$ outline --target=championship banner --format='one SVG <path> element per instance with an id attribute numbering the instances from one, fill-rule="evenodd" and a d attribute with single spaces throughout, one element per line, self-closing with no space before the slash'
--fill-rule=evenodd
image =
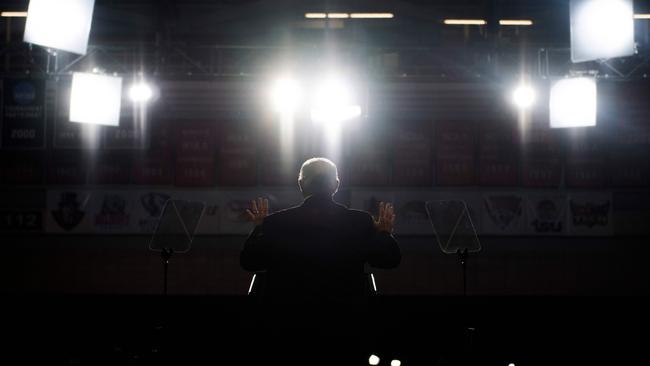
<path id="1" fill-rule="evenodd" d="M 482 227 L 480 231 L 484 234 L 493 235 L 520 235 L 525 232 L 524 205 L 524 198 L 520 193 L 510 192 L 499 192 L 495 193 L 490 193 L 483 196 L 483 201 L 482 218 L 481 223 Z"/>
<path id="2" fill-rule="evenodd" d="M 175 180 L 175 184 L 179 186 L 213 186 L 215 182 L 215 168 L 216 134 L 214 124 L 209 122 L 198 122 L 196 123 L 187 123 L 177 126 L 176 147 Z"/>
<path id="3" fill-rule="evenodd" d="M 409 123 L 401 123 L 395 126 L 396 130 L 393 136 L 393 159 L 392 184 L 396 186 L 432 186 L 431 140 L 431 130 L 430 123 L 420 122 L 419 123 L 411 122 Z"/>
<path id="4" fill-rule="evenodd" d="M 574 188 L 602 188 L 605 184 L 605 156 L 603 148 L 603 141 L 602 137 L 591 131 L 580 131 L 570 137 L 570 141 L 567 147 L 567 160 L 565 173 L 566 179 L 566 186 Z"/>
<path id="5" fill-rule="evenodd" d="M 172 185 L 174 180 L 173 171 L 173 161 L 169 152 L 160 150 L 161 151 L 147 151 L 135 152 L 132 174 L 133 182 L 139 185 Z"/>
<path id="6" fill-rule="evenodd" d="M 614 231 L 616 235 L 645 235 L 650 234 L 650 207 L 650 196 L 647 191 L 638 191 L 634 192 L 614 192 L 613 199 Z"/>
<path id="7" fill-rule="evenodd" d="M 45 121 L 45 81 L 36 79 L 4 79 L 2 96 L 1 147 L 7 149 L 22 149 L 45 148 L 45 136 L 46 132 Z"/>
<path id="8" fill-rule="evenodd" d="M 269 199 L 269 211 L 271 213 L 302 204 L 302 196 L 298 189 L 286 190 L 270 190 L 260 189 L 258 194 L 254 191 L 230 191 L 220 192 L 222 196 L 221 206 L 222 210 L 221 224 L 222 234 L 246 234 L 250 233 L 254 226 L 247 218 L 246 209 L 251 208 L 251 201 L 260 197 Z"/>
<path id="9" fill-rule="evenodd" d="M 50 153 L 48 164 L 48 169 L 47 180 L 49 184 L 58 185 L 81 185 L 86 184 L 88 176 L 88 163 L 83 154 L 78 151 L 62 150 L 55 150 Z"/>
<path id="10" fill-rule="evenodd" d="M 70 98 L 71 90 L 71 81 L 59 82 L 56 92 L 55 112 L 53 134 L 53 145 L 55 149 L 98 149 L 101 144 L 101 127 L 99 126 L 81 123 L 74 123 L 69 121 Z"/>
<path id="11" fill-rule="evenodd" d="M 43 217 L 45 210 L 45 191 L 39 190 L 16 190 L 12 189 L 0 191 L 0 233 L 41 233 L 44 229 Z"/>
<path id="12" fill-rule="evenodd" d="M 177 157 L 176 159 L 174 171 L 175 171 L 175 179 L 174 183 L 176 186 L 191 187 L 197 187 L 214 186 L 215 182 L 215 162 L 214 157 L 207 157 L 203 158 L 197 157 Z"/>
<path id="13" fill-rule="evenodd" d="M 253 186 L 257 184 L 257 147 L 258 145 L 255 131 L 251 123 L 228 123 L 220 125 L 218 139 L 218 161 L 217 165 L 218 169 L 217 177 L 219 186 Z"/>
<path id="14" fill-rule="evenodd" d="M 45 156 L 43 151 L 2 151 L 0 154 L 0 183 L 7 185 L 42 185 L 45 179 Z"/>
<path id="15" fill-rule="evenodd" d="M 347 172 L 347 185 L 364 187 L 371 186 L 385 186 L 389 184 L 391 169 L 386 148 L 386 139 L 385 130 L 377 126 L 370 128 L 365 124 L 356 129 L 349 135 L 350 141 L 344 146 L 348 149 L 347 154 L 347 159 L 349 162 Z"/>
<path id="16" fill-rule="evenodd" d="M 479 152 L 478 156 L 479 176 L 479 184 L 491 186 L 514 186 L 518 184 L 519 180 L 518 158 L 519 156 L 519 141 L 517 131 L 513 126 L 502 121 L 501 123 L 494 122 L 483 124 L 479 136 Z"/>
<path id="17" fill-rule="evenodd" d="M 131 173 L 133 161 L 131 152 L 107 151 L 101 151 L 95 156 L 91 158 L 93 159 L 90 163 L 90 176 L 89 181 L 93 184 L 129 184 L 131 181 Z"/>
<path id="18" fill-rule="evenodd" d="M 559 187 L 562 179 L 562 172 L 561 147 L 559 138 L 556 132 L 551 129 L 547 124 L 531 123 L 524 131 L 522 137 L 522 182 L 525 187 L 537 188 L 546 187 Z"/>
<path id="19" fill-rule="evenodd" d="M 284 145 L 280 129 L 281 127 L 279 121 L 263 121 L 259 135 L 265 138 L 260 140 L 259 184 L 265 186 L 293 186 L 297 185 L 297 179 L 300 167 L 303 162 L 308 156 L 309 139 L 299 139 L 294 137 L 304 133 L 302 136 L 310 136 L 306 131 L 301 131 L 299 126 L 294 125 L 293 137 L 287 136 Z"/>
<path id="20" fill-rule="evenodd" d="M 526 224 L 529 233 L 535 235 L 565 235 L 567 232 L 567 196 L 555 193 L 542 193 L 532 192 L 527 194 L 526 199 Z"/>
<path id="21" fill-rule="evenodd" d="M 614 138 L 610 154 L 608 174 L 611 179 L 611 184 L 618 187 L 645 187 L 650 185 L 650 150 L 650 126 L 641 126 L 627 123 L 617 126 L 613 134 Z"/>
<path id="22" fill-rule="evenodd" d="M 436 126 L 435 162 L 436 168 L 436 173 L 435 180 L 437 185 L 470 185 L 475 183 L 475 128 L 474 124 L 466 122 L 438 122 Z"/>
<path id="23" fill-rule="evenodd" d="M 133 103 L 123 103 L 121 108 L 119 126 L 102 126 L 102 148 L 107 149 L 142 150 L 148 148 L 149 140 L 147 137 L 147 131 L 150 121 L 141 119 L 145 117 L 141 117 L 134 108 Z"/>
<path id="24" fill-rule="evenodd" d="M 569 224 L 568 231 L 570 235 L 579 236 L 605 236 L 613 234 L 613 214 L 612 195 L 598 192 L 588 192 L 584 193 L 574 193 L 569 196 Z"/>

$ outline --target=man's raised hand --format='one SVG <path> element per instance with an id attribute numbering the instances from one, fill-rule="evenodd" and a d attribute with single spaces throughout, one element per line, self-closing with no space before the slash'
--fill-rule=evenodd
<path id="1" fill-rule="evenodd" d="M 388 203 L 380 202 L 379 205 L 379 213 L 377 217 L 374 221 L 375 226 L 378 231 L 382 231 L 392 233 L 393 228 L 396 215 L 394 213 L 394 209 L 392 204 Z"/>
<path id="2" fill-rule="evenodd" d="M 268 216 L 269 208 L 268 199 L 262 198 L 261 197 L 256 200 L 251 200 L 251 208 L 246 210 L 247 215 L 249 221 L 253 222 L 256 226 L 262 224 L 266 216 Z"/>

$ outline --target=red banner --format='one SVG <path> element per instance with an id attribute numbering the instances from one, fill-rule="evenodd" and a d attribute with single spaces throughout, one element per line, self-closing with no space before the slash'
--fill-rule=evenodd
<path id="1" fill-rule="evenodd" d="M 513 125 L 509 123 L 511 121 L 503 121 L 499 123 L 495 122 L 482 124 L 479 140 L 479 182 L 481 185 L 500 186 L 513 186 L 518 184 L 518 180 L 519 174 L 518 169 L 519 141 L 517 132 Z"/>
<path id="2" fill-rule="evenodd" d="M 10 185 L 39 185 L 44 183 L 45 161 L 44 154 L 40 152 L 14 152 L 4 151 L 0 157 L 0 163 L 2 164 L 0 168 L 0 183 Z"/>
<path id="3" fill-rule="evenodd" d="M 132 176 L 135 184 L 144 185 L 165 185 L 172 184 L 174 179 L 173 178 L 171 154 L 160 151 L 152 151 L 148 152 L 136 153 L 134 161 Z"/>
<path id="4" fill-rule="evenodd" d="M 249 186 L 257 184 L 257 141 L 255 131 L 250 123 L 228 123 L 220 126 L 220 131 L 218 141 L 218 184 L 225 186 Z"/>
<path id="5" fill-rule="evenodd" d="M 88 168 L 88 164 L 81 151 L 77 150 L 58 150 L 52 152 L 48 163 L 48 183 L 51 184 L 71 185 L 80 184 L 84 184 L 87 182 Z"/>
<path id="6" fill-rule="evenodd" d="M 611 177 L 611 184 L 620 187 L 644 187 L 650 184 L 650 149 L 650 126 L 635 125 L 629 123 L 616 126 L 613 142 L 609 162 L 608 176 Z"/>
<path id="7" fill-rule="evenodd" d="M 439 122 L 436 126 L 436 149 L 435 153 L 436 161 L 436 185 L 470 185 L 475 183 L 475 124 L 467 122 Z"/>
<path id="8" fill-rule="evenodd" d="M 192 123 L 185 123 L 179 124 L 176 128 L 176 152 L 175 175 L 175 184 L 181 186 L 212 186 L 215 182 L 215 163 L 216 141 L 216 127 L 214 122 L 196 122 Z"/>
<path id="9" fill-rule="evenodd" d="M 393 177 L 392 181 L 393 185 L 402 186 L 428 186 L 432 185 L 431 139 L 431 126 L 429 122 L 401 123 L 397 125 L 395 133 L 392 137 L 394 142 L 393 149 Z"/>
<path id="10" fill-rule="evenodd" d="M 576 130 L 574 135 L 569 136 L 567 147 L 566 186 L 576 188 L 599 188 L 605 186 L 605 169 L 604 158 L 603 139 L 592 130 Z"/>
<path id="11" fill-rule="evenodd" d="M 125 152 L 102 151 L 95 155 L 90 162 L 90 182 L 94 184 L 129 184 L 130 182 L 132 162 L 132 157 L 131 153 Z"/>
<path id="12" fill-rule="evenodd" d="M 355 186 L 384 186 L 389 184 L 390 174 L 390 166 L 388 152 L 387 135 L 385 129 L 375 126 L 368 126 L 367 124 L 360 126 L 354 131 L 348 135 L 350 141 L 344 145 L 349 149 L 348 156 L 345 160 L 349 162 L 346 173 L 347 179 L 347 184 Z"/>
<path id="13" fill-rule="evenodd" d="M 177 157 L 175 167 L 175 185 L 180 186 L 190 186 L 194 187 L 203 186 L 213 186 L 215 182 L 214 171 L 215 173 L 215 162 L 214 158 L 189 158 Z"/>
<path id="14" fill-rule="evenodd" d="M 529 125 L 523 130 L 522 137 L 522 157 L 523 161 L 522 182 L 525 187 L 559 187 L 562 177 L 562 168 L 559 136 L 546 124 L 540 124 L 534 123 Z"/>

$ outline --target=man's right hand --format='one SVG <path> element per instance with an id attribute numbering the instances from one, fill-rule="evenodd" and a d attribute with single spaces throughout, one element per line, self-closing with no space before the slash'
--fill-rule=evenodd
<path id="1" fill-rule="evenodd" d="M 374 221 L 375 226 L 377 230 L 385 232 L 392 233 L 395 219 L 394 209 L 392 204 L 388 203 L 380 202 L 379 205 L 379 213 L 377 217 Z"/>
<path id="2" fill-rule="evenodd" d="M 262 224 L 266 216 L 268 216 L 269 208 L 268 199 L 258 198 L 257 201 L 252 199 L 251 204 L 251 208 L 246 210 L 247 215 L 249 221 L 253 222 L 256 226 Z"/>

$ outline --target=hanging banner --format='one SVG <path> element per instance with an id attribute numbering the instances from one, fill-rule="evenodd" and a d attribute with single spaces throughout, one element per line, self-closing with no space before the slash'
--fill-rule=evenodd
<path id="1" fill-rule="evenodd" d="M 36 79 L 4 79 L 2 96 L 1 147 L 7 149 L 24 149 L 45 148 L 45 81 Z"/>
<path id="2" fill-rule="evenodd" d="M 48 169 L 47 180 L 49 184 L 58 185 L 82 185 L 87 182 L 88 170 L 88 164 L 83 154 L 77 151 L 63 150 L 55 150 L 51 152 L 48 161 Z"/>
<path id="3" fill-rule="evenodd" d="M 483 199 L 482 222 L 481 220 L 482 227 L 481 232 L 485 234 L 496 235 L 521 235 L 524 231 L 524 199 L 522 195 L 518 193 L 502 192 L 497 193 L 491 193 L 484 195 Z"/>
<path id="4" fill-rule="evenodd" d="M 650 185 L 650 149 L 650 126 L 627 123 L 628 124 L 618 124 L 613 134 L 614 139 L 611 144 L 608 174 L 611 179 L 611 185 L 618 187 L 646 187 Z"/>
<path id="5" fill-rule="evenodd" d="M 607 193 L 593 192 L 586 192 L 584 193 L 574 193 L 569 196 L 569 234 L 581 236 L 584 235 L 593 236 L 611 235 L 613 231 L 613 224 L 612 195 Z"/>
<path id="6" fill-rule="evenodd" d="M 257 184 L 257 140 L 253 126 L 249 123 L 240 122 L 236 123 L 224 123 L 219 126 L 218 143 L 218 160 L 217 164 L 218 170 L 218 184 L 221 186 L 252 186 Z"/>
<path id="7" fill-rule="evenodd" d="M 134 110 L 133 103 L 123 103 L 121 108 L 119 126 L 106 126 L 102 127 L 102 148 L 107 149 L 144 150 L 148 148 L 149 144 L 149 140 L 147 137 L 147 128 L 149 121 L 145 119 L 144 114 L 140 114 L 137 110 Z"/>
<path id="8" fill-rule="evenodd" d="M 89 181 L 93 184 L 129 184 L 131 181 L 131 174 L 133 161 L 131 152 L 107 151 L 101 151 L 91 159 L 93 159 L 90 165 Z"/>
<path id="9" fill-rule="evenodd" d="M 482 124 L 479 136 L 478 160 L 479 170 L 479 184 L 491 186 L 514 186 L 518 184 L 519 180 L 518 158 L 519 154 L 519 142 L 517 133 L 513 126 L 509 125 L 504 122 L 493 122 Z"/>
<path id="10" fill-rule="evenodd" d="M 0 183 L 7 185 L 39 185 L 43 184 L 45 177 L 45 156 L 43 151 L 3 151 L 0 155 Z"/>
<path id="11" fill-rule="evenodd" d="M 393 165 L 392 184 L 396 186 L 432 186 L 431 140 L 431 132 L 430 123 L 424 122 L 409 122 L 395 125 L 396 131 L 392 137 L 393 145 Z"/>
<path id="12" fill-rule="evenodd" d="M 168 151 L 143 151 L 135 153 L 132 173 L 133 183 L 140 185 L 172 185 L 174 178 L 172 168 L 173 170 L 173 162 L 171 155 Z"/>
<path id="13" fill-rule="evenodd" d="M 562 171 L 561 146 L 559 136 L 546 124 L 536 123 L 532 123 L 523 130 L 522 139 L 522 182 L 525 187 L 539 188 L 544 187 L 560 187 L 562 176 Z"/>
<path id="14" fill-rule="evenodd" d="M 526 224 L 529 233 L 535 235 L 565 235 L 567 231 L 567 196 L 555 193 L 545 193 L 529 192 L 526 197 Z"/>
<path id="15" fill-rule="evenodd" d="M 214 123 L 208 122 L 196 122 L 194 123 L 184 123 L 176 127 L 176 152 L 175 175 L 175 184 L 179 186 L 212 186 L 215 182 L 215 167 L 216 135 Z"/>
<path id="16" fill-rule="evenodd" d="M 470 185 L 475 183 L 475 129 L 474 124 L 466 122 L 440 122 L 436 124 L 436 139 L 435 150 L 436 178 L 435 180 L 437 185 Z"/>
<path id="17" fill-rule="evenodd" d="M 566 186 L 574 188 L 603 188 L 606 182 L 605 169 L 605 156 L 603 147 L 604 141 L 602 137 L 592 130 L 576 130 L 573 135 L 569 136 L 569 141 L 567 145 L 566 182 Z"/>
<path id="18" fill-rule="evenodd" d="M 355 125 L 356 129 L 348 135 L 351 140 L 344 145 L 348 149 L 347 154 L 348 168 L 346 176 L 347 180 L 346 184 L 352 186 L 368 187 L 369 186 L 385 186 L 389 184 L 390 174 L 391 170 L 387 150 L 386 152 L 387 138 L 385 129 L 378 126 L 372 126 L 372 128 L 366 125 Z"/>

